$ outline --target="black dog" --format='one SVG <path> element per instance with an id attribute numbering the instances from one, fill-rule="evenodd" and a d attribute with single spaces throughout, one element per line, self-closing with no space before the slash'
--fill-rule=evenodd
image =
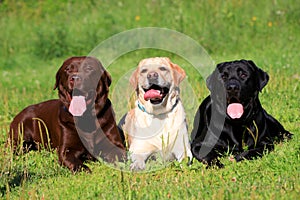
<path id="1" fill-rule="evenodd" d="M 271 150 L 274 148 L 274 142 L 283 140 L 286 138 L 291 138 L 292 134 L 285 130 L 283 126 L 263 109 L 259 100 L 258 94 L 268 82 L 269 78 L 268 74 L 260 69 L 250 60 L 241 60 L 239 61 L 226 62 L 218 64 L 214 72 L 207 78 L 206 82 L 207 86 L 211 93 L 201 104 L 196 114 L 194 122 L 194 128 L 192 132 L 192 144 L 191 144 L 193 156 L 198 160 L 208 165 L 215 164 L 221 167 L 222 165 L 218 159 L 218 157 L 226 152 L 233 153 L 237 162 L 245 159 L 249 159 L 262 156 L 266 149 Z"/>

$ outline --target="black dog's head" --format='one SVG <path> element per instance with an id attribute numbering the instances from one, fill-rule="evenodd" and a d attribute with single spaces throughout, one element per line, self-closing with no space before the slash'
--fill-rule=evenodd
<path id="1" fill-rule="evenodd" d="M 226 112 L 227 116 L 231 119 L 238 119 L 247 118 L 250 113 L 253 112 L 253 109 L 256 105 L 258 98 L 258 94 L 267 83 L 269 79 L 268 74 L 256 66 L 253 61 L 249 60 L 240 60 L 238 61 L 224 62 L 217 65 L 217 66 L 213 73 L 208 77 L 206 82 L 207 86 L 211 93 L 211 98 L 218 104 L 217 108 L 221 109 L 221 112 Z"/>

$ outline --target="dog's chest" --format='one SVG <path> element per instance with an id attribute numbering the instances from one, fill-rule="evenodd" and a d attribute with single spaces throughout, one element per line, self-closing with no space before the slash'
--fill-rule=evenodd
<path id="1" fill-rule="evenodd" d="M 180 109 L 174 109 L 173 111 L 166 114 L 160 115 L 150 115 L 147 113 L 143 112 L 139 109 L 135 109 L 135 116 L 139 116 L 135 118 L 134 133 L 144 135 L 142 136 L 154 137 L 158 136 L 159 137 L 166 137 L 170 135 L 175 135 L 175 134 L 180 128 L 185 121 L 184 119 L 185 117 L 184 113 L 181 112 Z"/>

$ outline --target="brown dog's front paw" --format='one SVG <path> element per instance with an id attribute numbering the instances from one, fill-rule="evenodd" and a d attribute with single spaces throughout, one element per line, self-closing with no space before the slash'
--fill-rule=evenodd
<path id="1" fill-rule="evenodd" d="M 79 172 L 83 172 L 82 171 L 89 173 L 93 173 L 92 172 L 89 168 L 89 167 L 83 164 L 79 164 L 81 165 L 75 165 L 69 169 L 71 170 L 73 174 L 75 174 Z"/>
<path id="2" fill-rule="evenodd" d="M 84 171 L 89 173 L 93 172 L 89 169 L 89 167 L 83 164 L 83 160 L 82 162 L 81 160 L 74 157 L 68 157 L 68 159 L 64 158 L 66 159 L 61 159 L 60 164 L 67 167 L 73 174 L 77 174 L 76 173 Z"/>

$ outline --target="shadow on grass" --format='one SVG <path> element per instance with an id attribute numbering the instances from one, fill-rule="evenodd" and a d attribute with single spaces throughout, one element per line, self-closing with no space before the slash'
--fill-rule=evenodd
<path id="1" fill-rule="evenodd" d="M 2 175 L 2 179 L 0 187 L 0 197 L 4 197 L 10 193 L 13 189 L 22 186 L 26 182 L 31 180 L 31 177 L 36 177 L 36 174 L 31 172 L 30 173 L 23 171 L 25 170 L 17 169 L 19 170 L 14 170 L 6 175 Z"/>

